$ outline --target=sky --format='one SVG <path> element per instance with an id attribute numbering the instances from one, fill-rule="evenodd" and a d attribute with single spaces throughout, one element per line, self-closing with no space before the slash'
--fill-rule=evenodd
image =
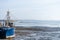
<path id="1" fill-rule="evenodd" d="M 15 19 L 28 20 L 60 20 L 60 0 L 0 0 L 0 19 L 5 19 L 6 17 L 7 12 L 9 9 L 10 13 L 11 19 Z"/>

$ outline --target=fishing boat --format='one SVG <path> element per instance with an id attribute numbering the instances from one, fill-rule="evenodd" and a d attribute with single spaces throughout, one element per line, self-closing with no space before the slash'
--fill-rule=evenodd
<path id="1" fill-rule="evenodd" d="M 7 19 L 3 21 L 3 23 L 1 27 L 0 28 L 0 39 L 10 38 L 15 37 L 15 29 L 13 25 L 13 22 L 11 22 L 10 17 L 10 12 L 8 10 L 7 13 L 6 17 Z M 0 24 L 1 24 L 1 23 L 0 22 Z"/>

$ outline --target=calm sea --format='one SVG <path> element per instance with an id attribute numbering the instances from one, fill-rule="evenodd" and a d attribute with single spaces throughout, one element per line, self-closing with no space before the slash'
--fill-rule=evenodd
<path id="1" fill-rule="evenodd" d="M 41 20 L 16 20 L 15 22 L 15 26 L 22 26 L 26 27 L 37 26 L 42 26 L 53 27 L 60 27 L 60 21 L 53 21 Z"/>

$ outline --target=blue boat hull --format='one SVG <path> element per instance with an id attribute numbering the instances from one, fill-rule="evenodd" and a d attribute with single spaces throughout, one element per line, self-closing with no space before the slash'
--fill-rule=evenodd
<path id="1" fill-rule="evenodd" d="M 15 37 L 15 28 L 9 27 L 1 27 L 0 30 L 0 39 L 6 38 Z"/>

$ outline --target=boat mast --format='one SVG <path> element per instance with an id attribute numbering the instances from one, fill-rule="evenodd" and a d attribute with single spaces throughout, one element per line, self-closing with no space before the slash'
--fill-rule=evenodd
<path id="1" fill-rule="evenodd" d="M 7 11 L 7 26 L 9 26 L 10 18 L 10 13 L 11 12 Z"/>

